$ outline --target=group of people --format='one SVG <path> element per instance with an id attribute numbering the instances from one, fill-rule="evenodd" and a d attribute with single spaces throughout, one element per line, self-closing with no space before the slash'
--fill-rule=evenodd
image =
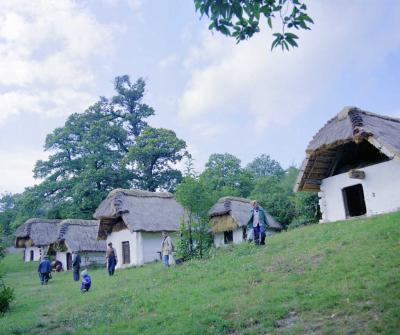
<path id="1" fill-rule="evenodd" d="M 251 212 L 250 218 L 247 224 L 248 231 L 252 232 L 253 238 L 256 245 L 265 245 L 266 231 L 269 225 L 265 211 L 260 206 L 258 202 L 254 200 L 253 205 L 253 209 Z M 162 234 L 161 250 L 163 266 L 169 267 L 171 263 L 174 250 L 174 245 L 171 238 L 165 230 Z M 51 270 L 52 268 L 48 256 L 45 256 L 38 266 L 38 271 L 40 279 L 42 285 L 47 285 L 48 281 L 51 276 Z M 116 250 L 113 247 L 111 241 L 108 245 L 106 253 L 106 263 L 109 276 L 114 276 L 115 268 L 118 262 Z M 79 252 L 75 253 L 72 261 L 73 275 L 74 281 L 80 281 L 81 257 Z M 82 278 L 81 291 L 86 292 L 91 288 L 91 278 L 86 269 L 82 273 Z"/>
<path id="2" fill-rule="evenodd" d="M 51 277 L 52 265 L 50 261 L 48 256 L 44 256 L 40 262 L 38 268 L 38 272 L 41 284 L 42 285 L 47 285 L 49 280 Z M 79 275 L 81 262 L 81 258 L 78 252 L 74 256 L 72 266 L 73 264 L 73 275 L 74 281 L 79 281 Z M 85 269 L 82 273 L 82 278 L 83 278 L 81 286 L 81 291 L 86 292 L 90 290 L 91 284 L 91 278 Z M 55 271 L 60 272 L 60 268 L 54 267 Z"/>

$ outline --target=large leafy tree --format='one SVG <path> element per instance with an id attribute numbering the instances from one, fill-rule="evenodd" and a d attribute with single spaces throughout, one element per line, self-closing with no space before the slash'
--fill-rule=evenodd
<path id="1" fill-rule="evenodd" d="M 45 150 L 51 153 L 47 160 L 38 161 L 34 169 L 34 177 L 43 179 L 43 182 L 32 190 L 34 195 L 40 194 L 41 203 L 37 207 L 35 202 L 38 197 L 28 197 L 34 204 L 35 211 L 44 211 L 47 217 L 75 217 L 90 218 L 101 200 L 114 188 L 121 187 L 125 188 L 136 187 L 152 190 L 159 188 L 172 189 L 181 178 L 180 172 L 169 165 L 178 162 L 182 157 L 186 145 L 183 140 L 178 140 L 173 132 L 163 129 L 154 129 L 148 126 L 147 118 L 154 115 L 154 110 L 143 102 L 145 83 L 141 78 L 132 83 L 129 76 L 115 77 L 116 95 L 109 99 L 102 97 L 84 112 L 72 114 L 67 120 L 64 126 L 56 129 L 46 137 Z"/>
<path id="2" fill-rule="evenodd" d="M 134 185 L 139 188 L 151 191 L 161 189 L 173 191 L 182 178 L 181 172 L 176 168 L 173 165 L 180 161 L 183 157 L 187 156 L 186 145 L 185 141 L 179 139 L 173 131 L 167 129 L 146 127 L 136 139 L 134 145 L 130 147 L 129 152 L 124 160 L 133 175 Z"/>
<path id="3" fill-rule="evenodd" d="M 16 204 L 16 196 L 7 192 L 0 197 L 0 235 L 2 234 L 8 236 L 12 233 L 12 229 L 11 225 L 12 223 L 15 219 L 17 213 L 15 208 Z"/>
<path id="4" fill-rule="evenodd" d="M 243 40 L 251 38 L 256 33 L 260 31 L 260 26 L 263 25 L 272 29 L 275 22 L 279 26 L 280 30 L 273 33 L 274 38 L 271 49 L 280 46 L 283 50 L 298 46 L 297 42 L 298 36 L 292 32 L 295 30 L 309 30 L 313 21 L 307 13 L 307 7 L 304 0 L 194 0 L 196 10 L 201 16 L 206 15 L 211 21 L 208 29 L 217 31 L 227 36 L 235 38 L 238 43 Z"/>
<path id="5" fill-rule="evenodd" d="M 253 177 L 251 173 L 242 168 L 240 159 L 228 153 L 223 154 L 212 154 L 209 158 L 205 166 L 205 169 L 200 176 L 201 181 L 209 185 L 211 190 L 221 191 L 221 194 L 227 194 L 245 197 L 249 195 L 253 187 Z"/>
<path id="6" fill-rule="evenodd" d="M 283 175 L 284 171 L 279 162 L 273 159 L 268 155 L 262 154 L 256 158 L 246 166 L 246 169 L 253 174 L 256 178 L 260 177 L 276 175 L 276 176 Z"/>
<path id="7" fill-rule="evenodd" d="M 120 127 L 119 122 L 111 119 L 107 112 L 107 104 L 104 100 L 99 102 L 88 108 L 84 113 L 71 115 L 63 127 L 56 129 L 46 137 L 45 150 L 54 152 L 47 161 L 38 161 L 34 169 L 34 177 L 45 179 L 41 186 L 45 200 L 52 203 L 54 208 L 59 208 L 60 215 L 77 216 L 83 215 L 89 218 L 97 205 L 112 188 L 128 186 L 129 173 L 121 166 L 120 162 L 124 156 L 122 148 L 126 145 L 127 135 L 126 131 Z"/>

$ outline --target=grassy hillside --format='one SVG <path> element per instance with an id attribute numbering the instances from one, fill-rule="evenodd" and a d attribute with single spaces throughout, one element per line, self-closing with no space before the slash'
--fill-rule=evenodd
<path id="1" fill-rule="evenodd" d="M 40 286 L 36 271 L 37 264 L 23 264 L 20 255 L 9 255 L 3 263 L 7 283 L 15 288 L 17 298 L 10 311 L 0 321 L 0 334 L 233 334 L 398 334 L 400 327 L 400 213 L 366 219 L 312 226 L 273 236 L 268 241 L 268 247 L 257 247 L 247 244 L 216 251 L 211 259 L 187 263 L 179 267 L 164 269 L 160 263 L 120 271 L 112 278 L 107 276 L 104 269 L 92 270 L 93 290 L 86 294 L 79 293 L 79 284 L 73 282 L 71 273 L 56 274 L 48 286 Z"/>

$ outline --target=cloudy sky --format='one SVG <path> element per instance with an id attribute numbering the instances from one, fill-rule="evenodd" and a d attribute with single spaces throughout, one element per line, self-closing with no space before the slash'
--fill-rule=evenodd
<path id="1" fill-rule="evenodd" d="M 12 0 L 0 2 L 0 192 L 19 192 L 35 182 L 32 172 L 35 161 L 46 157 L 43 147 L 46 134 L 64 123 L 69 114 L 82 111 L 99 97 L 113 95 L 113 77 L 128 73 L 132 78 L 143 77 L 147 80 L 146 102 L 154 107 L 157 115 L 150 120 L 151 125 L 172 129 L 186 141 L 200 171 L 211 153 L 233 153 L 245 164 L 261 153 L 269 154 L 285 167 L 301 163 L 307 143 L 318 129 L 345 106 L 352 105 L 377 113 L 400 116 L 400 2 L 396 0 L 321 0 L 309 2 L 310 14 L 316 22 L 312 31 L 301 33 L 300 48 L 289 52 L 270 51 L 271 38 L 268 30 L 236 46 L 235 41 L 209 32 L 206 21 L 200 21 L 191 0 Z"/>

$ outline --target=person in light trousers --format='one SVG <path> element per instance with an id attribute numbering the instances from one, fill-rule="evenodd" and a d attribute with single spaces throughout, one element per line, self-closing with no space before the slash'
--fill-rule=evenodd
<path id="1" fill-rule="evenodd" d="M 172 253 L 174 250 L 174 246 L 171 238 L 166 231 L 163 231 L 162 234 L 162 241 L 161 246 L 162 258 L 163 264 L 167 267 L 171 266 L 170 265 L 170 258 L 172 258 Z"/>

